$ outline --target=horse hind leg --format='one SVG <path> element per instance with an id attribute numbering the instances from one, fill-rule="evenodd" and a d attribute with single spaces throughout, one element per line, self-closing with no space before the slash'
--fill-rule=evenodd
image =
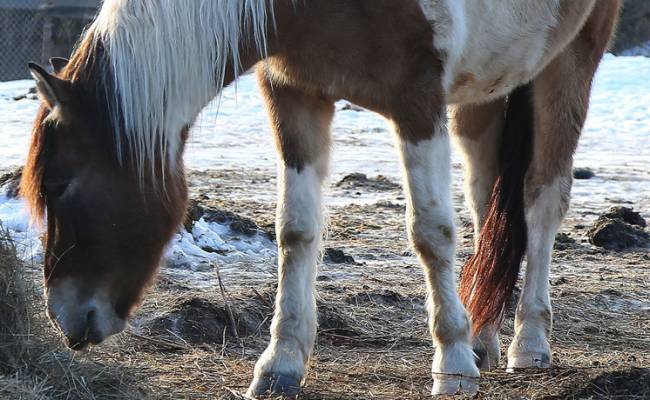
<path id="1" fill-rule="evenodd" d="M 251 396 L 272 395 L 294 396 L 298 394 L 306 373 L 306 366 L 313 350 L 317 326 L 314 289 L 322 226 L 321 199 L 321 186 L 327 172 L 330 146 L 330 125 L 334 112 L 334 104 L 323 97 L 275 82 L 271 83 L 261 67 L 258 75 L 275 134 L 280 156 L 279 196 L 276 219 L 276 228 L 279 253 L 278 284 L 274 316 L 271 325 L 271 341 L 255 366 L 254 379 L 247 393 Z"/>
<path id="2" fill-rule="evenodd" d="M 499 168 L 499 148 L 504 127 L 506 105 L 505 98 L 488 103 L 454 106 L 451 110 L 451 128 L 457 143 L 465 158 L 464 167 L 465 198 L 472 215 L 474 230 L 475 251 L 478 251 L 478 243 L 480 235 L 487 213 L 492 192 Z M 489 370 L 498 366 L 500 358 L 500 343 L 498 333 L 499 326 L 491 326 L 482 330 L 474 335 L 473 346 L 479 368 L 483 370 Z"/>
<path id="3" fill-rule="evenodd" d="M 515 335 L 508 351 L 508 368 L 548 367 L 551 363 L 551 354 L 549 340 L 552 324 L 552 315 L 549 292 L 549 272 L 554 238 L 569 207 L 572 173 L 573 154 L 586 118 L 592 79 L 607 44 L 614 25 L 617 2 L 599 2 L 583 30 L 570 46 L 553 61 L 533 82 L 533 105 L 535 116 L 534 146 L 531 164 L 526 177 L 524 194 L 528 240 L 527 251 L 527 266 L 524 283 L 515 316 Z"/>

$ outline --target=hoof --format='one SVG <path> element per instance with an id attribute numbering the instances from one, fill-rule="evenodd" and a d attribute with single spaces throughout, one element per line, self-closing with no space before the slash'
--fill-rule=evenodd
<path id="1" fill-rule="evenodd" d="M 301 378 L 290 376 L 277 375 L 279 376 L 265 376 L 255 377 L 249 388 L 247 395 L 254 398 L 270 396 L 282 396 L 286 398 L 294 398 L 299 394 L 301 387 Z"/>
<path id="2" fill-rule="evenodd" d="M 528 354 L 516 354 L 508 357 L 508 363 L 507 372 L 514 372 L 518 369 L 541 368 L 549 368 L 551 365 L 551 359 L 550 355 L 543 353 L 530 353 Z"/>
<path id="3" fill-rule="evenodd" d="M 477 377 L 458 376 L 438 374 L 434 374 L 434 380 L 432 392 L 432 395 L 454 395 L 458 394 L 471 395 L 478 392 L 478 386 L 479 378 Z"/>

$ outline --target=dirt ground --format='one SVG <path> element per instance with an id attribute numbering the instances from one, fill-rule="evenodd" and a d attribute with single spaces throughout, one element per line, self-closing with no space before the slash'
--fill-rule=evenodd
<path id="1" fill-rule="evenodd" d="M 319 336 L 301 399 L 428 399 L 431 386 L 430 364 L 434 350 L 426 327 L 425 293 L 422 272 L 405 239 L 403 199 L 400 186 L 385 178 L 355 176 L 330 184 L 329 199 L 350 198 L 356 201 L 329 207 L 329 228 L 325 245 L 328 250 L 318 278 Z M 482 375 L 478 399 L 650 399 L 650 253 L 646 250 L 619 252 L 598 249 L 587 242 L 587 230 L 601 210 L 586 210 L 579 205 L 569 214 L 556 243 L 551 278 L 551 294 L 554 310 L 553 350 L 554 368 L 521 372 L 505 373 L 505 355 L 500 369 Z M 251 380 L 254 363 L 267 344 L 276 279 L 273 262 L 243 266 L 237 272 L 222 266 L 221 278 L 225 292 L 215 284 L 198 285 L 190 279 L 181 279 L 165 268 L 126 332 L 85 353 L 75 355 L 74 360 L 104 366 L 108 374 L 117 369 L 132 378 L 86 398 L 208 399 L 238 399 Z M 272 234 L 276 177 L 260 171 L 217 171 L 190 174 L 191 195 L 203 205 L 223 209 L 253 220 L 259 228 Z M 472 252 L 472 225 L 459 191 L 455 193 L 458 215 L 458 268 Z M 506 354 L 513 333 L 512 308 L 501 330 L 502 354 Z M 394 201 L 363 201 L 381 193 Z M 216 275 L 216 270 L 199 276 Z M 39 266 L 30 266 L 36 275 Z"/>

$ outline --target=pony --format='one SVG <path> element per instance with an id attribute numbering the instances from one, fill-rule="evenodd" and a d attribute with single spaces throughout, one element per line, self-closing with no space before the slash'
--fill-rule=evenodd
<path id="1" fill-rule="evenodd" d="M 477 392 L 480 371 L 496 367 L 500 360 L 498 331 L 525 255 L 528 263 L 516 312 L 514 338 L 508 350 L 508 369 L 551 366 L 550 339 L 552 320 L 548 278 L 554 237 L 570 204 L 572 158 L 587 114 L 592 78 L 615 30 L 621 0 L 508 0 L 484 2 L 465 0 L 234 0 L 230 1 L 106 0 L 69 60 L 52 59 L 52 74 L 36 64 L 29 64 L 43 105 L 37 115 L 21 188 L 36 220 L 46 218 L 44 275 L 48 314 L 74 350 L 97 344 L 122 330 L 156 273 L 164 247 L 185 216 L 188 195 L 183 166 L 183 146 L 198 111 L 243 72 L 255 67 L 279 153 L 279 194 L 276 223 L 279 265 L 278 284 L 270 343 L 256 364 L 248 395 L 296 395 L 303 385 L 317 330 L 314 286 L 322 234 L 321 187 L 327 175 L 334 102 L 342 98 L 378 113 L 391 121 L 403 170 L 408 238 L 425 272 L 430 330 L 435 348 L 432 366 L 433 395 Z M 466 198 L 473 214 L 476 252 L 462 270 L 458 293 L 454 265 L 456 236 L 450 189 L 450 137 L 455 137 L 465 156 Z"/>

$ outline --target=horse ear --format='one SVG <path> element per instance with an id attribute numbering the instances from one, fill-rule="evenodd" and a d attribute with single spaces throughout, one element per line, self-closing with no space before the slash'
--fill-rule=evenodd
<path id="1" fill-rule="evenodd" d="M 59 78 L 47 72 L 44 68 L 37 64 L 33 63 L 28 64 L 32 76 L 35 79 L 39 96 L 46 106 L 51 110 L 65 102 L 69 95 L 70 91 L 70 82 Z"/>
<path id="2" fill-rule="evenodd" d="M 61 57 L 53 57 L 49 59 L 49 61 L 55 73 L 58 74 L 66 67 L 69 62 L 69 60 L 65 58 Z"/>

